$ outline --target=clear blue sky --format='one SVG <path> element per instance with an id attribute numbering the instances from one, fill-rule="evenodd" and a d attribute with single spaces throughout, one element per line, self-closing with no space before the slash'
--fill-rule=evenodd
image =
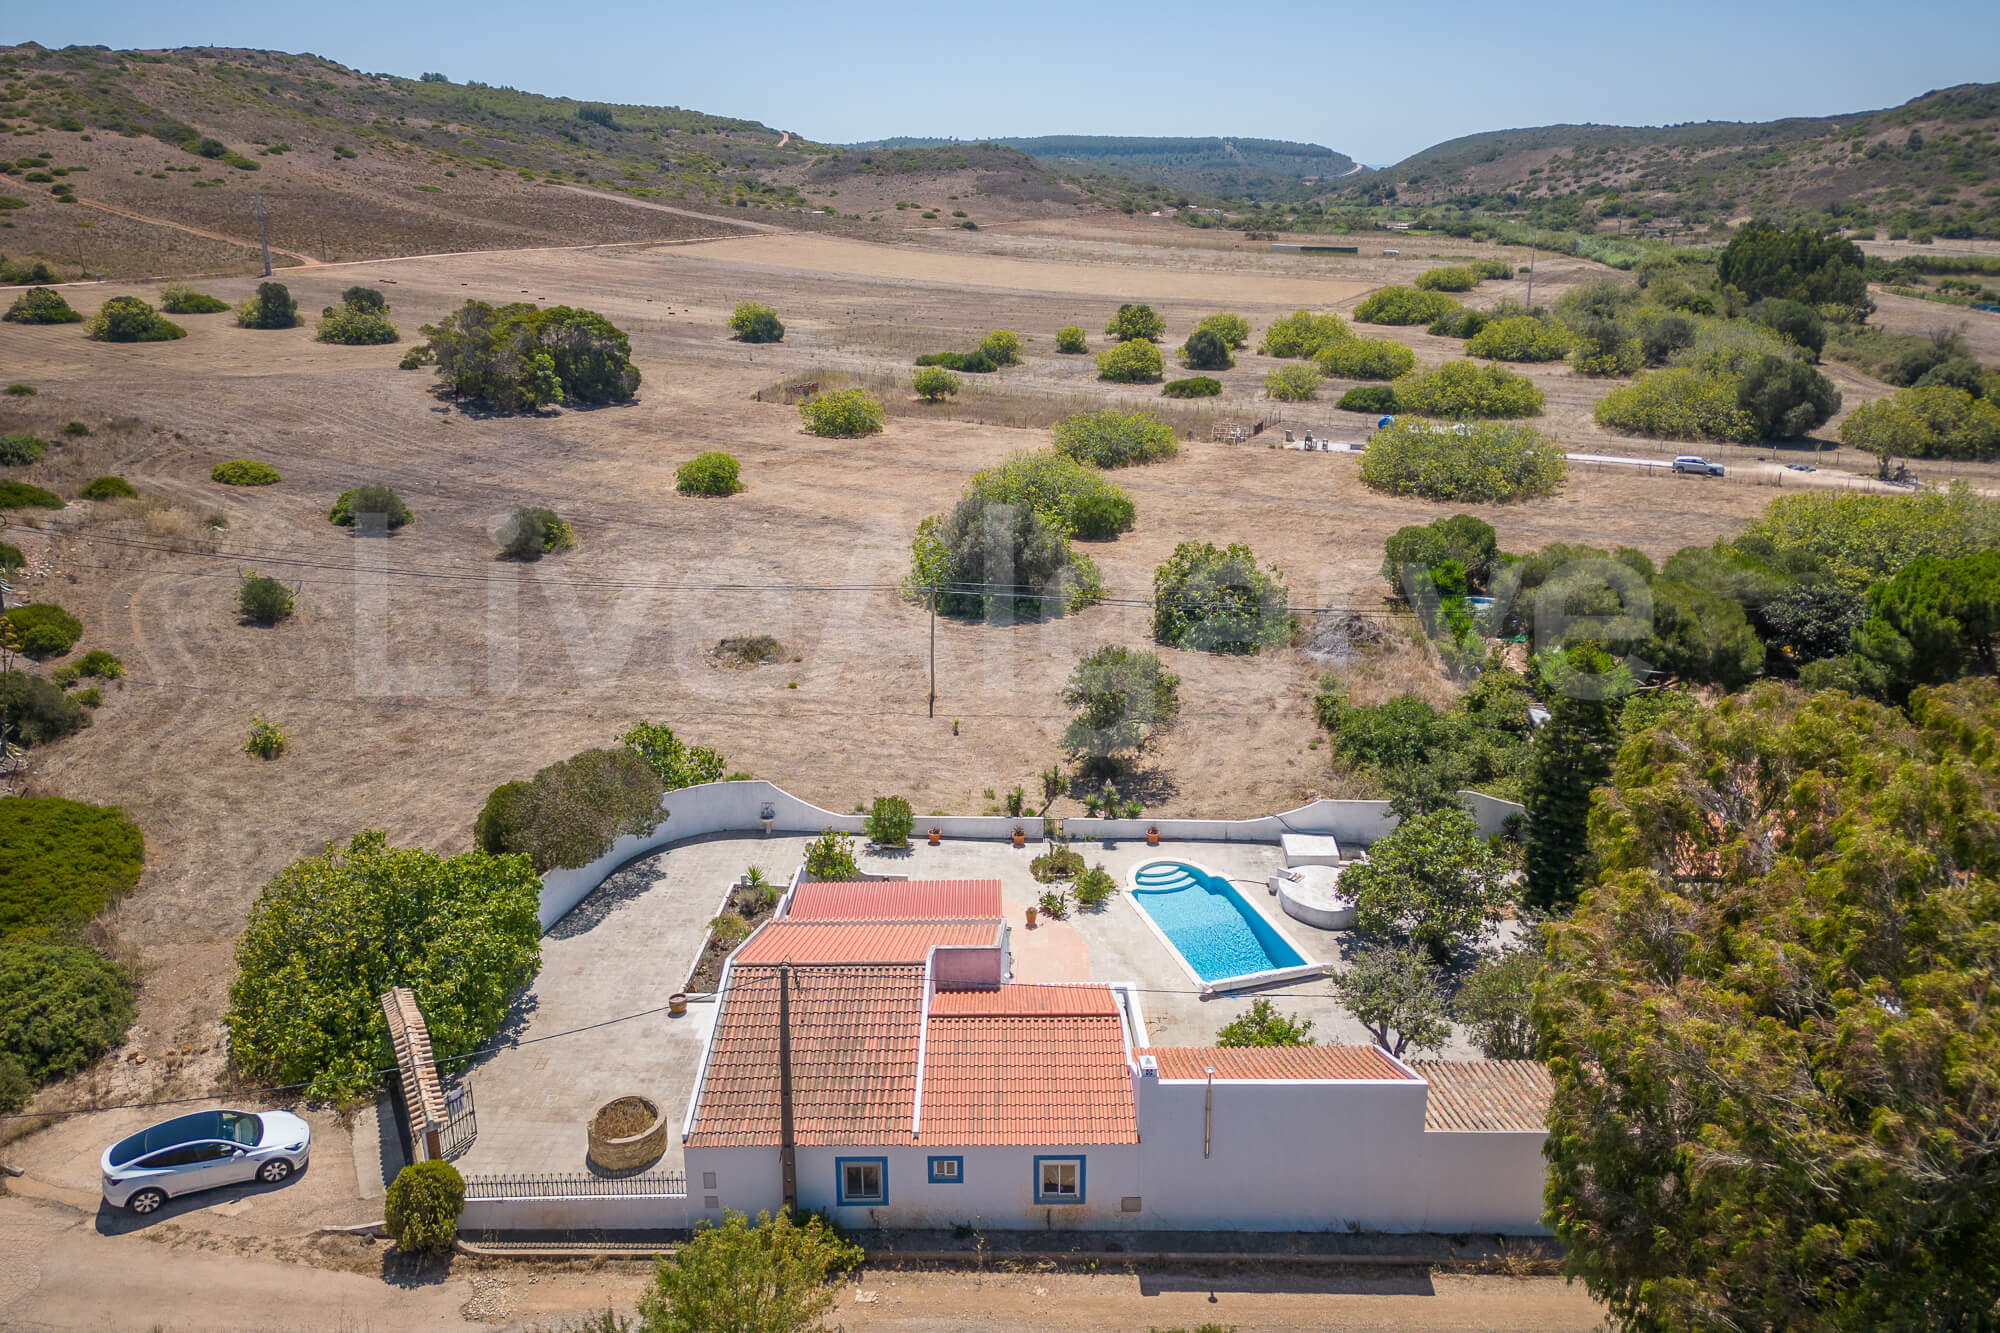
<path id="1" fill-rule="evenodd" d="M 1932 88 L 2000 79 L 2000 2 L 1912 0 L 1888 7 L 1845 0 L 1690 0 L 1672 5 L 1555 2 L 1509 7 L 1457 0 L 1412 4 L 1133 3 L 1117 0 L 844 4 L 503 0 L 478 4 L 369 0 L 306 4 L 272 0 L 17 0 L 0 24 L 0 40 L 147 48 L 210 45 L 310 52 L 368 71 L 413 75 L 428 70 L 542 93 L 612 102 L 669 104 L 754 119 L 822 141 L 845 142 L 903 134 L 962 137 L 1047 134 L 1246 135 L 1317 142 L 1370 163 L 1389 163 L 1441 140 L 1476 131 L 1560 122 L 1643 124 L 1832 114 L 1894 105 Z"/>

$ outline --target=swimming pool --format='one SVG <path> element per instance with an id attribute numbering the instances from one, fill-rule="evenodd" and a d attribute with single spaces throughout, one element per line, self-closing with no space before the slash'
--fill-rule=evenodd
<path id="1" fill-rule="evenodd" d="M 1226 880 L 1197 865 L 1172 859 L 1140 863 L 1132 872 L 1132 903 L 1207 991 L 1318 973 L 1324 968 L 1311 963 Z"/>

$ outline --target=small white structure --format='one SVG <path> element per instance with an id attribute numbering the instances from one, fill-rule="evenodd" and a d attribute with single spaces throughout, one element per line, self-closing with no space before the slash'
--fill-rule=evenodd
<path id="1" fill-rule="evenodd" d="M 1287 867 L 1312 866 L 1337 866 L 1342 862 L 1338 839 L 1330 834 L 1311 834 L 1285 833 L 1279 839 Z"/>
<path id="2" fill-rule="evenodd" d="M 1309 864 L 1275 872 L 1268 881 L 1271 891 L 1278 897 L 1281 908 L 1286 914 L 1309 925 L 1325 930 L 1348 930 L 1354 927 L 1356 920 L 1356 900 L 1340 888 L 1341 867 L 1328 864 Z"/>

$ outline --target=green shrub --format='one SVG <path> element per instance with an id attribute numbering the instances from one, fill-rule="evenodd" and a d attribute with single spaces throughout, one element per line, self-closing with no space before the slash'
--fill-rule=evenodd
<path id="1" fill-rule="evenodd" d="M 975 473 L 964 492 L 994 502 L 1022 507 L 1059 518 L 1072 534 L 1094 540 L 1108 540 L 1131 526 L 1135 512 L 1130 498 L 1095 468 L 1056 451 L 1017 452 L 998 465 Z"/>
<path id="2" fill-rule="evenodd" d="M 1466 423 L 1445 427 L 1405 418 L 1376 433 L 1364 453 L 1360 472 L 1362 483 L 1385 493 L 1414 495 L 1437 501 L 1502 503 L 1550 495 L 1561 485 L 1566 465 L 1561 447 L 1531 427 L 1502 423 Z"/>
<path id="3" fill-rule="evenodd" d="M 0 573 L 10 574 L 17 572 L 25 566 L 25 557 L 20 548 L 9 543 L 0 542 Z"/>
<path id="4" fill-rule="evenodd" d="M 435 360 L 434 354 L 428 343 L 418 343 L 407 349 L 398 363 L 398 369 L 407 371 L 419 369 L 425 366 L 434 364 Z"/>
<path id="5" fill-rule="evenodd" d="M 1109 774 L 1129 758 L 1141 753 L 1158 735 L 1173 725 L 1180 711 L 1179 678 L 1164 668 L 1157 654 L 1116 645 L 1107 645 L 1080 657 L 1062 690 L 1062 703 L 1075 710 L 1060 739 L 1064 751 L 1081 762 L 1086 775 Z M 1108 799 L 1107 815 L 1115 813 L 1115 790 Z"/>
<path id="6" fill-rule="evenodd" d="M 26 1106 L 35 1092 L 35 1085 L 21 1061 L 11 1054 L 0 1053 L 0 1114 L 11 1114 Z"/>
<path id="7" fill-rule="evenodd" d="M 360 307 L 350 303 L 326 308 L 317 325 L 316 336 L 319 341 L 342 345 L 384 345 L 399 341 L 398 328 L 386 317 L 386 305 L 379 308 Z"/>
<path id="8" fill-rule="evenodd" d="M 1416 370 L 1415 352 L 1403 345 L 1386 339 L 1350 338 L 1323 348 L 1315 358 L 1316 365 L 1326 377 L 1368 380 L 1393 380 Z"/>
<path id="9" fill-rule="evenodd" d="M 1515 269 L 1510 263 L 1500 260 L 1487 259 L 1474 261 L 1471 267 L 1481 280 L 1506 280 L 1514 277 Z"/>
<path id="10" fill-rule="evenodd" d="M 100 476 L 86 483 L 79 493 L 82 498 L 93 500 L 105 500 L 121 498 L 136 498 L 138 492 L 127 480 L 117 476 Z"/>
<path id="11" fill-rule="evenodd" d="M 1406 567 L 1414 565 L 1429 573 L 1451 563 L 1463 573 L 1466 589 L 1475 592 L 1485 588 L 1499 559 L 1496 534 L 1492 526 L 1472 516 L 1461 514 L 1422 525 L 1405 525 L 1385 540 L 1385 554 L 1380 573 L 1393 592 L 1404 593 L 1403 573 Z"/>
<path id="12" fill-rule="evenodd" d="M 550 510 L 545 508 L 526 507 L 515 510 L 497 532 L 496 537 L 504 555 L 519 560 L 537 560 L 543 555 L 573 549 L 575 542 L 573 527 Z"/>
<path id="13" fill-rule="evenodd" d="M 1469 291 L 1479 283 L 1481 274 L 1471 266 L 1451 266 L 1430 269 L 1418 275 L 1414 282 L 1415 288 L 1422 291 L 1445 292 L 1455 293 Z"/>
<path id="14" fill-rule="evenodd" d="M 1354 388 L 1347 391 L 1335 406 L 1342 410 L 1365 413 L 1393 413 L 1399 410 L 1395 390 L 1388 385 L 1369 385 Z"/>
<path id="15" fill-rule="evenodd" d="M 0 480 L 0 510 L 29 508 L 60 509 L 67 507 L 62 499 L 50 491 L 27 483 L 10 480 Z"/>
<path id="16" fill-rule="evenodd" d="M 1055 348 L 1058 353 L 1067 354 L 1075 354 L 1088 352 L 1085 331 L 1080 326 L 1065 326 L 1057 331 L 1055 337 Z"/>
<path id="17" fill-rule="evenodd" d="M 95 340 L 111 342 L 143 342 L 176 340 L 185 336 L 185 329 L 163 318 L 148 304 L 136 297 L 114 297 L 107 300 L 86 325 L 87 336 Z"/>
<path id="18" fill-rule="evenodd" d="M 941 367 L 918 367 L 913 373 L 913 387 L 917 394 L 927 401 L 937 402 L 948 396 L 955 396 L 961 388 L 961 381 L 957 375 Z"/>
<path id="19" fill-rule="evenodd" d="M 1310 358 L 1325 348 L 1352 336 L 1346 324 L 1339 316 L 1331 314 L 1315 315 L 1302 308 L 1273 322 L 1267 329 L 1259 349 L 1260 354 L 1284 358 Z"/>
<path id="20" fill-rule="evenodd" d="M 400 1251 L 407 1254 L 447 1253 L 455 1246 L 458 1221 L 464 1206 L 465 1186 L 458 1170 L 446 1160 L 429 1160 L 405 1165 L 390 1184 L 385 1201 L 384 1231 Z"/>
<path id="21" fill-rule="evenodd" d="M 1755 423 L 1756 439 L 1797 439 L 1820 427 L 1838 411 L 1843 400 L 1828 378 L 1813 368 L 1789 357 L 1764 356 L 1746 369 L 1737 385 L 1737 405 Z"/>
<path id="22" fill-rule="evenodd" d="M 259 284 L 255 294 L 244 301 L 236 309 L 237 322 L 240 327 L 256 329 L 287 329 L 298 326 L 302 321 L 295 302 L 284 283 L 266 281 Z"/>
<path id="23" fill-rule="evenodd" d="M 516 789 L 496 804 L 497 790 L 474 829 L 483 848 L 528 856 L 536 872 L 586 865 L 609 850 L 619 836 L 649 834 L 665 816 L 660 804 L 666 788 L 653 762 L 636 746 L 590 749 L 542 768 L 525 784 L 507 784 Z"/>
<path id="24" fill-rule="evenodd" d="M 1157 346 L 1145 339 L 1137 338 L 1122 342 L 1096 357 L 1099 379 L 1120 383 L 1155 383 L 1163 377 L 1164 360 Z"/>
<path id="25" fill-rule="evenodd" d="M 1298 402 L 1314 399 L 1323 377 L 1313 366 L 1295 365 L 1273 369 L 1264 378 L 1264 388 L 1267 396 L 1275 401 Z"/>
<path id="26" fill-rule="evenodd" d="M 1214 330 L 1199 327 L 1191 332 L 1187 341 L 1180 350 L 1179 358 L 1183 366 L 1196 370 L 1226 370 L 1234 366 L 1229 345 L 1223 335 Z"/>
<path id="27" fill-rule="evenodd" d="M 1096 412 L 1076 414 L 1059 421 L 1052 429 L 1055 451 L 1078 461 L 1104 469 L 1148 463 L 1174 457 L 1179 449 L 1171 426 L 1148 412 L 1127 412 L 1108 408 Z"/>
<path id="28" fill-rule="evenodd" d="M 1427 332 L 1433 335 L 1467 339 L 1477 334 L 1491 322 L 1491 317 L 1482 311 L 1466 308 L 1451 311 L 1433 320 L 1427 328 Z"/>
<path id="29" fill-rule="evenodd" d="M 17 647 L 21 652 L 33 657 L 56 656 L 67 652 L 81 636 L 83 626 L 75 617 L 54 604 L 31 603 L 12 607 L 0 616 L 0 621 L 13 633 Z"/>
<path id="30" fill-rule="evenodd" d="M 1396 382 L 1393 389 L 1402 412 L 1453 419 L 1536 416 L 1544 409 L 1544 395 L 1529 379 L 1499 366 L 1484 366 L 1461 359 L 1445 363 L 1431 371 L 1404 377 Z"/>
<path id="31" fill-rule="evenodd" d="M 665 724 L 642 722 L 618 736 L 618 740 L 647 761 L 667 791 L 723 780 L 725 761 L 722 755 L 709 747 L 685 745 Z M 756 661 L 783 649 L 776 639 L 765 637 L 746 640 L 723 640 L 724 646 L 732 643 L 747 644 L 756 654 Z M 768 645 L 768 651 L 757 651 L 759 645 Z"/>
<path id="32" fill-rule="evenodd" d="M 879 432 L 884 428 L 884 415 L 879 402 L 859 388 L 838 391 L 807 400 L 798 406 L 807 432 L 819 436 L 837 438 L 855 438 Z"/>
<path id="33" fill-rule="evenodd" d="M 676 489 L 681 495 L 718 497 L 732 495 L 744 489 L 737 460 L 729 454 L 718 451 L 706 451 L 678 466 L 676 473 Z"/>
<path id="34" fill-rule="evenodd" d="M 1244 317 L 1231 313 L 1216 313 L 1202 319 L 1195 327 L 1199 330 L 1209 330 L 1221 337 L 1228 348 L 1238 350 L 1247 344 L 1250 333 L 1250 324 Z"/>
<path id="35" fill-rule="evenodd" d="M 242 574 L 237 594 L 237 605 L 242 615 L 251 621 L 262 624 L 275 624 L 292 614 L 294 608 L 293 595 L 290 589 L 276 579 L 245 570 Z"/>
<path id="36" fill-rule="evenodd" d="M 906 847 L 913 827 L 913 815 L 909 802 L 900 796 L 876 797 L 866 821 L 866 830 L 869 840 L 878 846 L 899 848 Z"/>
<path id="37" fill-rule="evenodd" d="M 1077 901 L 1083 908 L 1095 910 L 1101 907 L 1119 891 L 1119 886 L 1111 874 L 1102 865 L 1090 867 L 1076 876 L 1072 890 Z"/>
<path id="38" fill-rule="evenodd" d="M 237 486 L 258 486 L 274 484 L 281 479 L 279 473 L 273 468 L 259 461 L 247 459 L 235 459 L 216 464 L 211 470 L 211 479 L 221 484 Z"/>
<path id="39" fill-rule="evenodd" d="M 498 1029 L 516 992 L 532 978 L 540 962 L 539 881 L 526 858 L 474 852 L 447 858 L 419 849 L 390 848 L 378 830 L 282 869 L 261 891 L 236 946 L 237 971 L 226 1016 L 234 1062 L 252 1077 L 305 1085 L 308 1098 L 345 1099 L 372 1092 L 381 1069 L 394 1063 L 378 997 L 394 985 L 410 986 L 426 1019 L 436 1060 L 447 1061 L 484 1044 Z"/>
<path id="40" fill-rule="evenodd" d="M 782 341 L 785 329 L 776 311 L 767 305 L 746 301 L 736 306 L 728 324 L 735 339 L 749 343 L 772 343 Z"/>
<path id="41" fill-rule="evenodd" d="M 122 659 L 107 650 L 95 649 L 85 653 L 75 665 L 80 675 L 107 680 L 120 679 L 124 673 Z"/>
<path id="42" fill-rule="evenodd" d="M 1182 542 L 1154 574 L 1154 639 L 1164 644 L 1208 652 L 1253 653 L 1261 646 L 1285 640 L 1292 626 L 1284 587 L 1277 569 L 1259 566 L 1250 547 L 1237 543 L 1221 549 L 1209 543 Z"/>
<path id="43" fill-rule="evenodd" d="M 164 313 L 181 315 L 215 313 L 230 309 L 228 303 L 216 297 L 201 293 L 188 284 L 167 284 L 160 293 L 160 308 Z"/>
<path id="44" fill-rule="evenodd" d="M 45 455 L 48 445 L 45 440 L 23 433 L 9 433 L 0 436 L 0 466 L 23 466 L 37 462 Z"/>
<path id="45" fill-rule="evenodd" d="M 141 832 L 122 808 L 43 797 L 13 797 L 5 802 L 5 818 L 0 820 L 0 938 L 42 926 L 64 931 L 88 922 L 137 883 L 143 865 L 144 843 Z M 10 711 L 10 726 L 17 720 Z"/>
<path id="46" fill-rule="evenodd" d="M 496 307 L 475 299 L 433 325 L 422 326 L 439 381 L 451 392 L 500 412 L 535 412 L 559 404 L 602 404 L 630 402 L 642 379 L 631 362 L 629 337 L 597 312 L 566 306 L 543 308 L 525 302 Z"/>
<path id="47" fill-rule="evenodd" d="M 278 724 L 253 716 L 249 736 L 244 748 L 245 753 L 266 760 L 275 759 L 284 753 L 290 738 Z"/>
<path id="48" fill-rule="evenodd" d="M 1279 1014 L 1271 1000 L 1259 998 L 1253 1001 L 1249 1010 L 1221 1028 L 1217 1034 L 1216 1045 L 1225 1048 L 1247 1048 L 1309 1046 L 1316 1044 L 1310 1034 L 1314 1026 L 1313 1020 L 1299 1018 L 1297 1014 Z"/>
<path id="49" fill-rule="evenodd" d="M 15 383 L 5 386 L 4 395 L 14 397 L 29 397 L 38 395 L 38 389 L 32 385 L 20 383 Z"/>
<path id="50" fill-rule="evenodd" d="M 1404 286 L 1392 286 L 1378 290 L 1361 303 L 1353 315 L 1357 321 L 1374 324 L 1400 326 L 1432 323 L 1459 307 L 1452 297 L 1441 292 L 1427 292 Z"/>
<path id="51" fill-rule="evenodd" d="M 1944 385 L 1921 385 L 1905 389 L 1887 398 L 1861 405 L 1842 422 L 1839 435 L 1843 442 L 1878 454 L 1886 460 L 1895 457 L 1985 459 L 2000 456 L 2000 404 L 1975 398 L 1964 390 Z"/>
<path id="52" fill-rule="evenodd" d="M 1135 507 L 1129 497 L 1113 488 L 1106 491 L 1082 495 L 1071 506 L 1070 519 L 1073 535 L 1083 540 L 1110 540 L 1130 528 L 1135 520 Z"/>
<path id="53" fill-rule="evenodd" d="M 1105 333 L 1121 342 L 1136 340 L 1155 342 L 1163 336 L 1165 328 L 1164 319 L 1148 305 L 1127 303 L 1120 306 L 1107 325 Z"/>
<path id="54" fill-rule="evenodd" d="M 77 703 L 87 708 L 95 709 L 101 706 L 103 702 L 103 695 L 101 689 L 94 687 L 90 687 L 76 691 L 73 697 Z"/>
<path id="55" fill-rule="evenodd" d="M 341 492 L 328 514 L 329 522 L 341 526 L 357 526 L 365 516 L 381 515 L 388 530 L 393 531 L 413 521 L 414 514 L 391 487 L 378 484 L 367 484 Z"/>
<path id="56" fill-rule="evenodd" d="M 6 739 L 23 746 L 44 744 L 63 738 L 90 724 L 89 715 L 78 703 L 47 678 L 13 669 L 0 676 L 0 701 L 5 703 Z"/>
<path id="57" fill-rule="evenodd" d="M 1195 376 L 1166 382 L 1161 389 L 1164 397 L 1183 399 L 1220 396 L 1223 387 L 1220 381 L 1211 377 Z"/>
<path id="58" fill-rule="evenodd" d="M 996 365 L 1002 367 L 1020 363 L 1021 341 L 1018 335 L 1008 330 L 992 330 L 978 345 L 977 350 Z"/>
<path id="59" fill-rule="evenodd" d="M 1738 406 L 1736 386 L 1730 377 L 1708 375 L 1686 368 L 1670 368 L 1640 375 L 1633 383 L 1613 390 L 1594 407 L 1594 418 L 1601 425 L 1626 432 L 1672 440 L 1719 440 L 1747 442 L 1757 439 L 1757 423 Z"/>
<path id="60" fill-rule="evenodd" d="M 806 873 L 816 879 L 824 881 L 851 881 L 858 875 L 858 868 L 854 859 L 852 838 L 828 828 L 809 845 L 804 860 Z"/>
<path id="61" fill-rule="evenodd" d="M 31 1080 L 46 1080 L 72 1073 L 122 1043 L 133 1017 L 132 980 L 125 970 L 87 947 L 17 940 L 0 943 L 0 1055 L 12 1057 Z"/>
<path id="62" fill-rule="evenodd" d="M 924 354 L 917 357 L 914 364 L 921 368 L 938 368 L 965 373 L 980 374 L 994 373 L 999 367 L 982 351 L 976 350 L 970 353 L 945 352 Z"/>
<path id="63" fill-rule="evenodd" d="M 652 1286 L 640 1296 L 639 1309 L 643 1333 L 713 1333 L 720 1330 L 743 1330 L 747 1333 L 803 1333 L 824 1328 L 824 1319 L 838 1304 L 843 1289 L 827 1279 L 863 1262 L 863 1251 L 843 1237 L 837 1225 L 817 1214 L 781 1210 L 775 1218 L 761 1212 L 753 1229 L 737 1211 L 724 1210 L 720 1225 L 703 1221 L 674 1253 L 657 1261 Z M 585 1333 L 623 1333 L 623 1320 L 612 1328 L 608 1310 L 601 1323 L 593 1322 Z"/>
<path id="64" fill-rule="evenodd" d="M 1558 360 L 1567 356 L 1575 341 L 1565 326 L 1523 315 L 1493 320 L 1469 339 L 1465 348 L 1469 355 L 1516 362 L 1542 362 Z"/>
<path id="65" fill-rule="evenodd" d="M 1643 342 L 1622 325 L 1607 319 L 1585 317 L 1576 321 L 1573 331 L 1576 339 L 1571 364 L 1578 374 L 1595 377 L 1632 375 L 1644 364 Z"/>
<path id="66" fill-rule="evenodd" d="M 1051 851 L 1034 857 L 1030 864 L 1031 874 L 1037 882 L 1045 884 L 1072 879 L 1084 870 L 1084 861 L 1080 854 L 1066 847 L 1059 847 Z"/>
<path id="67" fill-rule="evenodd" d="M 911 572 L 904 585 L 907 596 L 928 600 L 936 589 L 936 607 L 945 614 L 1006 622 L 1058 617 L 1102 598 L 1101 583 L 1093 562 L 1071 548 L 1063 515 L 1038 511 L 1030 505 L 998 502 L 969 489 L 949 513 L 923 519 L 913 540 Z"/>
<path id="68" fill-rule="evenodd" d="M 84 422 L 72 420 L 66 423 L 62 429 L 62 433 L 67 436 L 78 437 L 85 437 L 91 434 L 90 428 Z"/>
<path id="69" fill-rule="evenodd" d="M 19 295 L 0 319 L 23 324 L 64 324 L 81 322 L 84 317 L 70 306 L 62 294 L 49 287 L 34 287 Z"/>

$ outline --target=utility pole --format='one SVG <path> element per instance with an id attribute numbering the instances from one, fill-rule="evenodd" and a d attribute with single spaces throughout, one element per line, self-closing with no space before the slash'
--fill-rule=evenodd
<path id="1" fill-rule="evenodd" d="M 787 1211 L 797 1208 L 796 1153 L 789 1017 L 790 966 L 782 965 L 778 968 L 779 992 L 778 1018 L 779 1024 L 780 1106 L 780 1154 L 782 1201 Z"/>
<path id="2" fill-rule="evenodd" d="M 269 278 L 272 274 L 272 269 L 267 236 L 266 217 L 264 205 L 261 193 L 253 196 L 263 262 L 263 276 Z"/>
<path id="3" fill-rule="evenodd" d="M 1532 293 L 1534 277 L 1535 258 L 1538 253 L 1538 247 L 1531 241 L 1531 262 L 1528 277 L 1527 300 L 1526 304 L 1531 314 L 1533 310 L 1533 302 Z"/>
<path id="4" fill-rule="evenodd" d="M 929 716 L 935 718 L 936 674 L 936 621 L 937 587 L 934 579 L 930 587 L 929 610 L 930 639 L 929 654 Z"/>

